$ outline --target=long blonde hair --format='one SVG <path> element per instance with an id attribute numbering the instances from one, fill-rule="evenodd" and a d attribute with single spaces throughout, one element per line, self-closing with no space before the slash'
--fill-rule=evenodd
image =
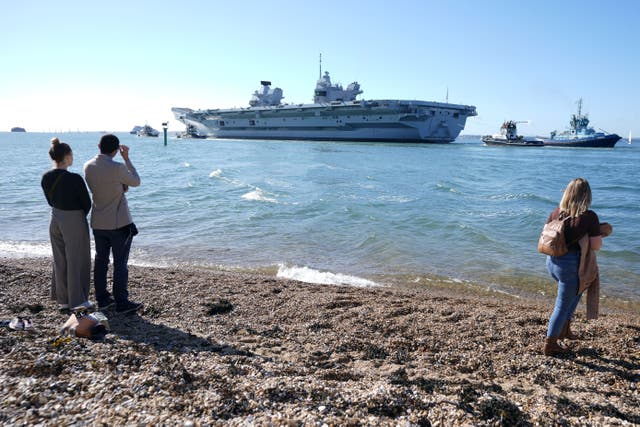
<path id="1" fill-rule="evenodd" d="M 568 183 L 561 200 L 559 206 L 561 212 L 569 215 L 570 217 L 575 218 L 579 216 L 588 210 L 592 201 L 592 195 L 588 180 L 581 178 L 576 178 Z"/>

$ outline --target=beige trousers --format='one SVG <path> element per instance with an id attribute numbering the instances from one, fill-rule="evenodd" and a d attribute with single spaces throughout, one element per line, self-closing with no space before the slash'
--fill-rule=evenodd
<path id="1" fill-rule="evenodd" d="M 89 229 L 86 217 L 82 210 L 68 211 L 52 208 L 50 227 L 50 237 L 53 255 L 53 270 L 51 296 L 60 304 L 67 304 L 71 308 L 81 305 L 89 300 L 91 264 Z"/>

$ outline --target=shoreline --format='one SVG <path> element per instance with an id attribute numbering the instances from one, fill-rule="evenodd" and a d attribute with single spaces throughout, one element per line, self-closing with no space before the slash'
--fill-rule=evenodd
<path id="1" fill-rule="evenodd" d="M 10 424 L 129 423 L 185 423 L 222 425 L 259 424 L 410 425 L 493 424 L 599 424 L 640 423 L 640 398 L 638 391 L 640 360 L 640 314 L 606 309 L 599 320 L 586 322 L 582 305 L 578 309 L 575 329 L 585 339 L 571 343 L 572 352 L 564 358 L 547 358 L 540 353 L 553 300 L 538 301 L 485 292 L 472 287 L 451 288 L 446 282 L 370 288 L 308 284 L 269 276 L 194 268 L 130 267 L 130 297 L 146 305 L 139 317 L 106 313 L 113 330 L 102 343 L 76 339 L 56 344 L 59 328 L 66 319 L 48 298 L 50 263 L 45 259 L 0 259 L 0 318 L 29 315 L 35 323 L 34 333 L 0 329 L 1 378 L 3 393 L 0 421 Z M 232 311 L 214 315 L 225 301 L 231 304 Z"/>
<path id="2" fill-rule="evenodd" d="M 300 281 L 309 284 L 366 287 L 372 286 L 387 287 L 401 287 L 411 284 L 426 286 L 435 285 L 457 291 L 462 287 L 473 289 L 474 293 L 493 295 L 504 294 L 518 299 L 533 300 L 543 303 L 554 300 L 557 287 L 555 283 L 547 274 L 537 275 L 517 271 L 496 273 L 482 278 L 474 277 L 464 273 L 456 275 L 446 275 L 434 273 L 384 273 L 379 272 L 367 275 L 337 272 L 292 264 L 283 263 L 267 265 L 247 266 L 228 264 L 209 264 L 197 259 L 190 261 L 180 261 L 169 258 L 153 261 L 133 256 L 128 265 L 140 268 L 160 268 L 199 269 L 213 272 L 263 275 L 279 279 Z M 606 284 L 601 284 L 600 295 L 600 309 L 636 313 L 640 313 L 640 300 L 633 295 L 625 295 L 617 293 L 610 294 Z M 51 251 L 49 246 L 34 257 L 29 255 L 33 248 L 25 243 L 23 248 L 8 255 L 1 253 L 0 260 L 18 260 L 33 259 L 43 263 L 49 260 Z"/>

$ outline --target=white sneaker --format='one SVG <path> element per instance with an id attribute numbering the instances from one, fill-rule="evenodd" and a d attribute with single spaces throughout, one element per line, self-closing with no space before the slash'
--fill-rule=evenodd
<path id="1" fill-rule="evenodd" d="M 9 324 L 9 328 L 13 330 L 19 331 L 20 330 L 24 330 L 24 322 L 22 318 L 16 317 L 11 320 Z"/>

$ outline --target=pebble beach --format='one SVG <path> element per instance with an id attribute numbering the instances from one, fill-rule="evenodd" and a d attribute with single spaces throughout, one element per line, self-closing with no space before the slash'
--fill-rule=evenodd
<path id="1" fill-rule="evenodd" d="M 603 309 L 599 320 L 586 322 L 582 304 L 573 328 L 583 339 L 569 343 L 572 352 L 560 358 L 545 357 L 540 352 L 553 300 L 529 300 L 436 281 L 405 286 L 364 288 L 308 284 L 267 276 L 194 268 L 130 267 L 131 298 L 146 305 L 137 316 L 106 312 L 112 330 L 103 341 L 60 337 L 60 329 L 66 318 L 49 299 L 50 262 L 42 259 L 4 259 L 0 260 L 0 319 L 8 320 L 16 316 L 31 317 L 34 331 L 14 331 L 5 326 L 0 329 L 0 422 L 4 425 L 341 425 L 417 425 L 640 425 L 640 317 L 637 312 Z"/>

